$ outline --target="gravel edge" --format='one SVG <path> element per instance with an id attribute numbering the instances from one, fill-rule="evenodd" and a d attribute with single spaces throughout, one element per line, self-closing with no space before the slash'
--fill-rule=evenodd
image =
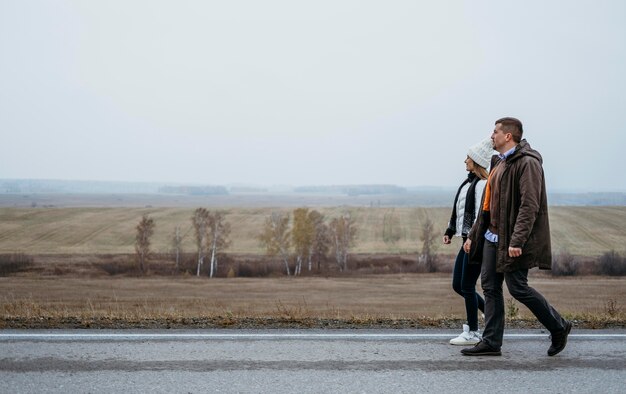
<path id="1" fill-rule="evenodd" d="M 57 318 L 45 317 L 20 318 L 0 317 L 0 329 L 429 329 L 452 329 L 461 327 L 464 322 L 460 319 L 432 319 L 428 318 L 410 319 L 387 319 L 383 318 L 363 319 L 332 319 L 310 318 L 250 318 L 217 317 L 179 318 L 175 319 L 167 318 L 126 319 L 116 318 L 79 318 L 71 317 Z M 599 320 L 572 320 L 574 327 L 582 329 L 626 329 L 626 320 Z M 506 322 L 506 327 L 512 329 L 543 328 L 538 321 L 531 319 L 518 319 Z"/>

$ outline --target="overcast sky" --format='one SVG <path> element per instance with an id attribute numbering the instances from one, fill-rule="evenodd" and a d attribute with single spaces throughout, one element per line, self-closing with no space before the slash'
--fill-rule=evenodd
<path id="1" fill-rule="evenodd" d="M 108 0 L 72 1 L 0 0 L 0 178 L 181 182 L 205 184 L 303 185 L 380 183 L 407 186 L 457 186 L 463 178 L 467 147 L 490 135 L 495 119 L 512 115 L 524 121 L 525 137 L 543 156 L 549 190 L 626 191 L 623 153 L 626 146 L 626 1 L 532 1 L 352 1 L 240 0 L 218 1 Z"/>

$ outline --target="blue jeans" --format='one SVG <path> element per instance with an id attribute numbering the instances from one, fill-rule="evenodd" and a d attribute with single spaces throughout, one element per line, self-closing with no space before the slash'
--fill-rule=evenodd
<path id="1" fill-rule="evenodd" d="M 462 246 L 456 258 L 453 274 L 452 286 L 455 292 L 464 297 L 466 310 L 467 321 L 470 331 L 478 331 L 478 310 L 484 311 L 484 300 L 476 291 L 476 283 L 481 271 L 481 264 L 468 264 L 468 254 L 464 252 Z"/>

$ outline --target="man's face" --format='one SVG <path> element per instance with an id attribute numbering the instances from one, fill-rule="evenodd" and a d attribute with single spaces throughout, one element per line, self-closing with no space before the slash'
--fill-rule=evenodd
<path id="1" fill-rule="evenodd" d="M 512 134 L 505 132 L 502 128 L 502 123 L 497 123 L 491 137 L 493 148 L 500 153 L 504 153 L 503 149 L 508 141 L 512 138 Z"/>

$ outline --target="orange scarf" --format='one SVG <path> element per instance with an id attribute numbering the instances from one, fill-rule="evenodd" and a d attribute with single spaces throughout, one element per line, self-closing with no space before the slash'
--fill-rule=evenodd
<path id="1" fill-rule="evenodd" d="M 485 196 L 484 200 L 483 207 L 482 206 L 483 211 L 488 212 L 490 211 L 491 190 L 491 179 L 493 172 L 494 171 L 490 171 L 489 176 L 486 183 L 485 192 Z"/>

